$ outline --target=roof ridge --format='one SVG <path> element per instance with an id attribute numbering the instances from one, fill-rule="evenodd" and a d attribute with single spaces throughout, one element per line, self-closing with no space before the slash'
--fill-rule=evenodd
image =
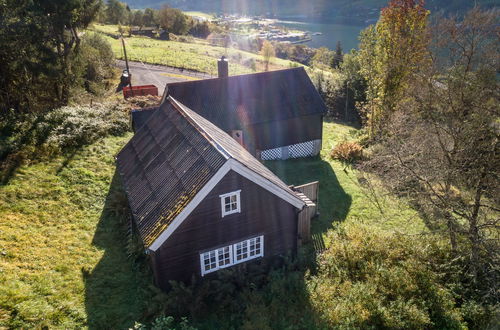
<path id="1" fill-rule="evenodd" d="M 221 81 L 226 80 L 237 77 L 251 76 L 271 74 L 276 73 L 280 73 L 288 71 L 300 70 L 301 69 L 305 70 L 304 66 L 297 66 L 299 67 L 288 68 L 276 70 L 269 71 L 265 71 L 250 73 L 241 74 L 228 76 L 229 77 L 222 77 L 224 78 L 217 77 L 206 79 L 194 80 L 190 80 L 170 83 L 165 87 L 171 86 L 174 86 L 187 84 L 200 83 L 212 81 Z"/>
<path id="2" fill-rule="evenodd" d="M 192 118 L 192 116 L 183 109 L 183 105 L 173 97 L 169 95 L 166 100 L 172 100 L 172 105 L 184 116 L 193 127 L 200 132 L 200 133 L 207 141 L 213 145 L 215 149 L 227 159 L 231 158 L 235 158 L 225 149 L 218 143 L 216 141 L 211 135 Z"/>

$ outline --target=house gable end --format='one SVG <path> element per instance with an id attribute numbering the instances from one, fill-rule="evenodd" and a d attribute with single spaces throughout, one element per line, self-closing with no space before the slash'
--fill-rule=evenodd
<path id="1" fill-rule="evenodd" d="M 265 242 L 264 257 L 269 257 L 285 253 L 296 248 L 297 236 L 297 219 L 298 209 L 254 182 L 231 170 L 216 184 L 212 190 L 193 210 L 177 229 L 156 251 L 152 252 L 153 258 L 158 261 L 158 283 L 168 282 L 164 279 L 189 280 L 192 274 L 203 275 L 200 265 L 200 254 L 240 242 L 255 237 L 262 237 Z M 240 190 L 240 211 L 226 216 L 222 216 L 220 196 Z"/>
<path id="2" fill-rule="evenodd" d="M 204 199 L 224 176 L 231 170 L 235 172 L 278 197 L 299 210 L 304 207 L 304 202 L 299 199 L 298 197 L 294 196 L 280 188 L 258 174 L 252 171 L 233 159 L 229 159 L 183 210 L 173 221 L 167 229 L 153 242 L 149 248 L 150 251 L 155 251 L 161 247 L 164 243 Z"/>

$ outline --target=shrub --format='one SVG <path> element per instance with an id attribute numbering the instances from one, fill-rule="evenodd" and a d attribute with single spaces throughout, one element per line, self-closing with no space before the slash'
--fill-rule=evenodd
<path id="1" fill-rule="evenodd" d="M 69 106 L 57 109 L 49 113 L 43 122 L 40 124 L 39 129 L 46 131 L 48 137 L 45 146 L 54 147 L 64 152 L 70 149 L 74 149 L 94 142 L 109 135 L 118 136 L 124 134 L 129 128 L 129 123 L 126 115 L 115 107 L 111 107 L 102 105 L 98 105 L 93 107 L 79 106 Z"/>
<path id="2" fill-rule="evenodd" d="M 339 230 L 329 232 L 332 245 L 320 256 L 318 275 L 309 282 L 311 302 L 329 326 L 335 328 L 391 328 L 395 329 L 414 328 L 437 328 L 458 329 L 464 327 L 459 310 L 456 305 L 452 292 L 442 283 L 440 278 L 431 267 L 429 262 L 433 257 L 433 250 L 442 248 L 424 237 L 411 237 L 376 230 L 373 226 L 365 226 L 357 224 L 343 227 Z"/>
<path id="3" fill-rule="evenodd" d="M 0 183 L 5 183 L 10 177 L 16 168 L 30 161 L 43 159 L 74 151 L 80 147 L 90 144 L 109 135 L 118 136 L 122 135 L 129 130 L 129 122 L 127 112 L 123 110 L 121 104 L 97 104 L 92 107 L 82 106 L 66 106 L 41 115 L 26 115 L 20 116 L 12 112 L 0 120 Z"/>
<path id="4" fill-rule="evenodd" d="M 82 72 L 83 85 L 88 92 L 101 95 L 106 89 L 103 83 L 106 79 L 112 78 L 114 73 L 114 64 L 115 58 L 110 44 L 102 35 L 95 33 L 86 33 L 82 39 L 81 47 L 81 51 L 77 60 L 78 63 Z"/>
<path id="5" fill-rule="evenodd" d="M 331 158 L 338 160 L 344 163 L 351 164 L 361 159 L 363 155 L 363 147 L 356 142 L 341 142 L 335 146 L 332 150 L 330 154 Z"/>

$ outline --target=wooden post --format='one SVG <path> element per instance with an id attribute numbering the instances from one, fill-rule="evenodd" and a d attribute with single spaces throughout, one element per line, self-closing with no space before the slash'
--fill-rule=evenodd
<path id="1" fill-rule="evenodd" d="M 126 51 L 125 43 L 124 41 L 123 34 L 121 39 L 122 41 L 122 45 L 123 47 L 125 60 L 126 64 L 126 69 L 129 77 L 129 81 L 130 91 L 133 98 L 134 94 L 131 81 L 131 76 L 129 66 L 128 59 Z"/>

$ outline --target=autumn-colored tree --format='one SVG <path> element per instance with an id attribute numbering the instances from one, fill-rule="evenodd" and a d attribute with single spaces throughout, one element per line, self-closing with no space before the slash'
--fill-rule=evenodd
<path id="1" fill-rule="evenodd" d="M 432 26 L 432 38 L 431 59 L 428 67 L 422 68 L 403 93 L 403 101 L 399 103 L 387 128 L 388 133 L 372 158 L 371 165 L 398 193 L 409 197 L 427 221 L 429 228 L 438 232 L 448 239 L 455 261 L 465 262 L 459 273 L 467 289 L 467 294 L 477 299 L 497 303 L 500 298 L 498 281 L 500 253 L 500 144 L 499 140 L 500 92 L 497 70 L 499 66 L 498 47 L 500 40 L 496 23 L 500 12 L 496 10 L 484 11 L 474 8 L 463 19 L 451 18 L 439 18 L 437 25 Z"/>
<path id="2" fill-rule="evenodd" d="M 265 40 L 263 43 L 261 50 L 261 55 L 263 56 L 265 65 L 265 69 L 267 72 L 269 68 L 269 64 L 272 58 L 275 57 L 275 51 L 273 46 L 270 41 Z"/>
<path id="3" fill-rule="evenodd" d="M 375 27 L 369 27 L 361 37 L 360 51 L 362 70 L 368 83 L 368 102 L 365 108 L 369 122 L 372 138 L 382 134 L 388 119 L 395 109 L 403 94 L 404 90 L 408 87 L 414 73 L 421 67 L 426 65 L 428 40 L 427 29 L 427 20 L 429 12 L 425 9 L 423 0 L 391 0 L 388 6 L 382 10 L 379 20 Z"/>

